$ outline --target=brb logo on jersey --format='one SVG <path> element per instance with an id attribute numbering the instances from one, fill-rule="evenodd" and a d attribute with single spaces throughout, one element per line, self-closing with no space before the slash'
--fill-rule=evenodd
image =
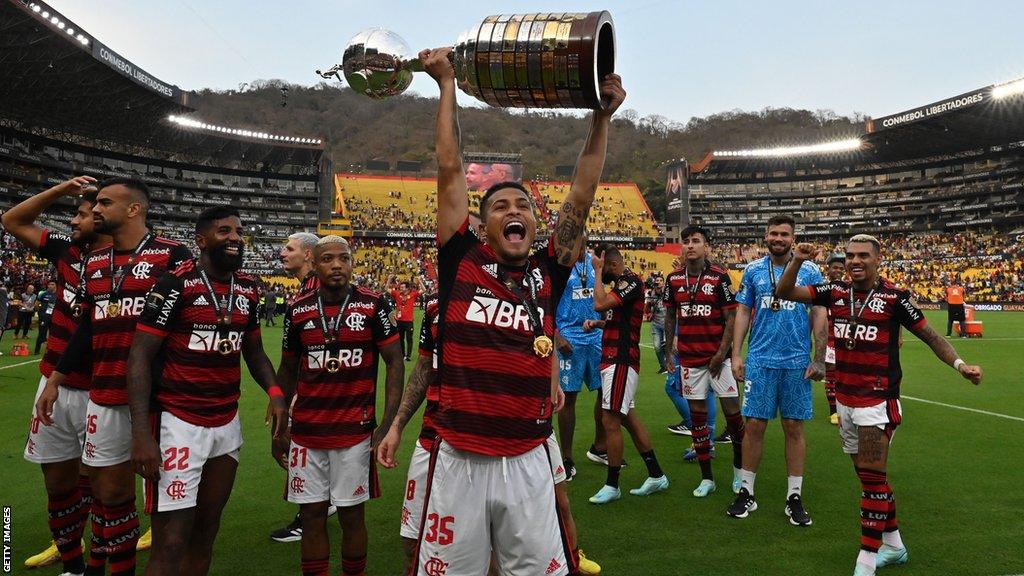
<path id="1" fill-rule="evenodd" d="M 307 359 L 307 368 L 312 371 L 325 369 L 328 361 L 332 358 L 336 358 L 340 363 L 341 367 L 350 368 L 357 368 L 362 365 L 364 356 L 363 349 L 359 348 L 353 349 L 342 349 L 338 350 L 335 356 L 324 350 L 313 350 L 308 352 Z"/>
<path id="2" fill-rule="evenodd" d="M 465 316 L 466 320 L 473 322 L 492 325 L 501 328 L 510 328 L 517 330 L 530 331 L 530 324 L 529 315 L 524 306 L 520 304 L 514 304 L 505 300 L 477 295 L 470 303 Z M 538 309 L 539 316 L 542 323 L 544 318 L 544 309 Z"/>
<path id="3" fill-rule="evenodd" d="M 216 330 L 194 330 L 189 338 L 188 349 L 190 350 L 204 352 L 219 352 L 217 343 L 220 338 Z M 228 331 L 227 337 L 232 346 L 232 350 L 236 352 L 240 350 L 242 335 L 241 331 Z"/>
<path id="4" fill-rule="evenodd" d="M 857 324 L 852 336 L 852 339 L 857 340 L 872 342 L 876 340 L 878 335 L 878 327 L 861 324 Z M 842 339 L 851 339 L 849 322 L 845 323 L 836 322 L 833 329 L 834 337 Z"/>

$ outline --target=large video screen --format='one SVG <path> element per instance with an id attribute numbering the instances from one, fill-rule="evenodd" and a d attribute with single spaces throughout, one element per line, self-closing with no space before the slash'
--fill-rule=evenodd
<path id="1" fill-rule="evenodd" d="M 523 171 L 523 165 L 518 163 L 501 163 L 467 162 L 466 167 L 466 179 L 470 191 L 484 191 L 494 184 L 507 181 L 522 183 Z"/>

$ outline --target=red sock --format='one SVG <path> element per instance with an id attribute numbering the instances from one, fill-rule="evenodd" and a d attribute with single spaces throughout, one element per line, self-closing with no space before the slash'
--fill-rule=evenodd
<path id="1" fill-rule="evenodd" d="M 889 499 L 889 504 L 886 523 L 884 532 L 893 532 L 899 530 L 896 513 L 895 497 L 890 488 Z"/>
<path id="2" fill-rule="evenodd" d="M 869 552 L 876 553 L 881 544 L 882 533 L 887 524 L 891 495 L 891 490 L 887 483 L 886 473 L 862 468 L 855 468 L 862 484 L 861 507 L 861 549 Z"/>
<path id="3" fill-rule="evenodd" d="M 308 560 L 303 559 L 301 563 L 302 576 L 327 576 L 329 568 L 329 558 L 322 558 L 324 559 Z"/>
<path id="4" fill-rule="evenodd" d="M 54 542 L 59 551 L 65 572 L 76 574 L 83 572 L 85 568 L 81 540 L 87 515 L 87 509 L 80 492 L 77 488 L 70 493 L 57 497 L 48 497 L 48 522 Z"/>
<path id="5" fill-rule="evenodd" d="M 728 431 L 732 440 L 732 444 L 734 453 L 733 464 L 734 468 L 742 468 L 742 448 L 745 431 L 744 419 L 740 413 L 725 414 Z"/>
<path id="6" fill-rule="evenodd" d="M 102 576 L 105 572 L 105 568 L 107 556 L 107 545 L 105 537 L 103 510 L 102 504 L 94 500 L 91 506 L 91 531 L 90 552 L 85 573 L 90 576 Z"/>
<path id="7" fill-rule="evenodd" d="M 367 563 L 366 555 L 358 557 L 347 557 L 343 555 L 342 558 L 342 574 L 345 576 L 365 576 L 365 571 Z"/>
<path id="8" fill-rule="evenodd" d="M 698 462 L 701 468 L 702 478 L 707 479 L 712 479 L 712 475 L 710 463 L 711 457 L 711 446 L 710 433 L 707 426 L 707 419 L 708 415 L 706 411 L 702 411 L 691 408 L 692 434 L 692 438 L 693 448 L 696 453 Z"/>
<path id="9" fill-rule="evenodd" d="M 111 576 L 131 576 L 135 574 L 136 560 L 136 546 L 140 534 L 139 521 L 134 499 L 125 503 L 104 508 L 104 535 L 108 548 L 110 572 Z"/>

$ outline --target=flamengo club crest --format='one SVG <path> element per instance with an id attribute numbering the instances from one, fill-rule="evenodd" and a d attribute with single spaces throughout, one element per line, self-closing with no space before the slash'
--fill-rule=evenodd
<path id="1" fill-rule="evenodd" d="M 132 270 L 133 276 L 137 279 L 144 279 L 149 278 L 153 266 L 150 262 L 143 261 L 136 263 Z"/>
<path id="2" fill-rule="evenodd" d="M 445 576 L 449 563 L 444 562 L 436 556 L 432 556 L 423 566 L 424 570 L 427 576 Z"/>
<path id="3" fill-rule="evenodd" d="M 184 482 L 176 479 L 169 484 L 166 489 L 167 495 L 173 500 L 180 500 L 185 498 L 186 486 Z"/>
<path id="4" fill-rule="evenodd" d="M 350 313 L 345 319 L 345 323 L 348 328 L 353 331 L 363 331 L 365 328 L 365 323 L 366 315 L 355 313 Z"/>
<path id="5" fill-rule="evenodd" d="M 885 302 L 878 298 L 873 298 L 867 305 L 870 310 L 874 313 L 879 314 L 883 314 L 885 307 Z"/>
<path id="6" fill-rule="evenodd" d="M 291 479 L 290 486 L 293 493 L 302 493 L 304 490 L 304 479 L 297 476 Z"/>

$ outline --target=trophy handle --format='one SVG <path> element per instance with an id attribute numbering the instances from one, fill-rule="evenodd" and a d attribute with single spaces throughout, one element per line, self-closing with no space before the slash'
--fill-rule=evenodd
<path id="1" fill-rule="evenodd" d="M 409 60 L 402 63 L 402 68 L 412 72 L 424 72 L 423 63 L 418 57 Z M 448 53 L 448 61 L 454 65 L 455 51 L 456 47 L 452 46 L 452 51 Z"/>

